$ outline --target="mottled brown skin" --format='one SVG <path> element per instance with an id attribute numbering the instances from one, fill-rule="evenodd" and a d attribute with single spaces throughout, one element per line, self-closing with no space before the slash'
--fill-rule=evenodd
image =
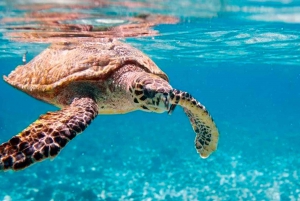
<path id="1" fill-rule="evenodd" d="M 0 169 L 5 170 L 10 169 L 17 170 L 22 169 L 36 162 L 38 162 L 49 157 L 55 157 L 66 144 L 85 129 L 97 115 L 97 106 L 94 100 L 87 98 L 82 98 L 80 99 L 74 99 L 70 106 L 68 106 L 57 112 L 49 112 L 42 116 L 19 134 L 0 146 L 0 156 L 1 160 L 0 165 Z"/>
<path id="2" fill-rule="evenodd" d="M 202 158 L 208 157 L 217 147 L 219 133 L 214 122 L 203 105 L 187 93 L 172 88 L 168 81 L 168 77 L 143 53 L 128 45 L 115 40 L 106 39 L 101 42 L 84 44 L 56 44 L 47 49 L 26 65 L 17 67 L 5 80 L 14 87 L 36 98 L 57 106 L 62 109 L 55 112 L 48 112 L 20 133 L 4 143 L 0 145 L 0 170 L 20 170 L 49 157 L 55 157 L 68 142 L 85 129 L 98 114 L 117 114 L 140 110 L 159 113 L 166 112 L 171 113 L 177 104 L 182 106 L 189 119 L 196 134 L 195 145 L 198 152 Z"/>

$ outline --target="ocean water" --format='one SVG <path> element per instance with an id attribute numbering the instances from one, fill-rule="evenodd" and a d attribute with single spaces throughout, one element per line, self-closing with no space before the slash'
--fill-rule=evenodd
<path id="1" fill-rule="evenodd" d="M 119 5 L 120 1 L 106 2 L 105 7 L 103 1 L 89 1 L 85 4 L 75 1 L 47 1 L 43 4 L 38 4 L 34 1 L 1 1 L 0 3 L 1 30 L 0 41 L 0 75 L 7 75 L 18 65 L 22 65 L 22 54 L 27 51 L 27 61 L 31 60 L 57 38 L 41 37 L 22 38 L 18 33 L 27 33 L 35 29 L 41 33 L 50 33 L 50 31 L 39 27 L 56 27 L 55 20 L 32 18 L 33 13 L 45 13 L 88 14 L 88 17 L 66 18 L 58 22 L 65 24 L 96 24 L 100 26 L 114 26 L 129 23 L 127 17 L 142 13 L 167 15 L 177 19 L 171 23 L 159 23 L 150 29 L 156 33 L 141 37 L 132 36 L 121 39 L 146 53 L 169 76 L 171 85 L 175 88 L 187 91 L 205 105 L 214 119 L 220 132 L 218 149 L 208 159 L 200 159 L 194 147 L 194 133 L 182 109 L 178 107 L 172 115 L 148 113 L 138 111 L 122 115 L 99 115 L 83 133 L 70 142 L 54 160 L 47 160 L 17 172 L 0 172 L 0 200 L 69 200 L 227 200 L 300 200 L 300 155 L 299 151 L 300 141 L 300 90 L 300 1 L 278 0 L 228 1 L 198 1 L 194 0 L 172 1 L 155 1 L 129 2 Z M 42 114 L 48 111 L 56 111 L 55 107 L 37 100 L 13 88 L 0 80 L 0 141 L 5 142 L 25 128 Z M 64 32 L 51 28 L 51 32 Z M 76 35 L 67 39 L 76 39 Z"/>

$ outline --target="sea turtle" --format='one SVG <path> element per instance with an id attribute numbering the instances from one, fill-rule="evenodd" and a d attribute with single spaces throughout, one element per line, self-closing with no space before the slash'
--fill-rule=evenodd
<path id="1" fill-rule="evenodd" d="M 45 159 L 55 157 L 67 143 L 84 130 L 98 114 L 121 114 L 137 110 L 160 113 L 165 112 L 171 114 L 177 104 L 182 106 L 189 119 L 196 134 L 195 146 L 202 159 L 207 157 L 216 150 L 219 136 L 215 123 L 203 105 L 202 105 L 188 93 L 172 88 L 169 83 L 167 75 L 148 57 L 140 51 L 133 47 L 116 39 L 103 39 L 96 42 L 72 43 L 61 43 L 53 44 L 27 64 L 19 66 L 6 77 L 4 75 L 4 80 L 14 87 L 38 99 L 54 105 L 62 109 L 54 112 L 48 112 L 41 116 L 24 130 L 6 142 L 0 145 L 0 170 L 20 170 Z"/>

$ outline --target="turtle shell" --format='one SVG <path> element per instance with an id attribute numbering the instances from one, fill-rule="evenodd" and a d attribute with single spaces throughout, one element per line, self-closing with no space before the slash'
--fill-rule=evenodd
<path id="1" fill-rule="evenodd" d="M 157 75 L 168 81 L 167 75 L 157 67 L 157 65 L 147 56 L 140 51 L 128 44 L 126 44 L 114 39 L 103 39 L 96 42 L 74 43 L 63 43 L 53 44 L 27 64 L 18 66 L 15 70 L 10 73 L 8 77 L 4 76 L 4 80 L 13 86 L 29 94 L 39 94 L 43 92 L 51 92 L 71 83 L 75 81 L 85 81 L 103 79 L 105 80 L 112 73 L 126 64 L 134 64 L 140 67 L 146 71 Z"/>

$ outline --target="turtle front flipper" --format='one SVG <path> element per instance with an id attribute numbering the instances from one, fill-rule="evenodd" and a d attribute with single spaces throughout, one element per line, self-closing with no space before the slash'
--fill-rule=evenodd
<path id="1" fill-rule="evenodd" d="M 19 134 L 13 137 L 7 142 L 0 145 L 0 170 L 21 170 L 35 163 L 50 157 L 55 157 L 67 143 L 86 128 L 96 116 L 98 112 L 98 107 L 94 100 L 87 98 L 75 98 L 70 105 L 56 112 L 49 112 L 41 116 L 33 123 Z"/>
<path id="2" fill-rule="evenodd" d="M 174 89 L 170 94 L 171 103 L 170 110 L 174 110 L 175 106 L 179 105 L 183 107 L 185 112 L 189 118 L 193 128 L 196 134 L 195 143 L 196 148 L 198 152 L 202 158 L 207 158 L 211 153 L 217 149 L 219 134 L 216 126 L 213 120 L 204 106 L 189 94 L 189 93 Z"/>

